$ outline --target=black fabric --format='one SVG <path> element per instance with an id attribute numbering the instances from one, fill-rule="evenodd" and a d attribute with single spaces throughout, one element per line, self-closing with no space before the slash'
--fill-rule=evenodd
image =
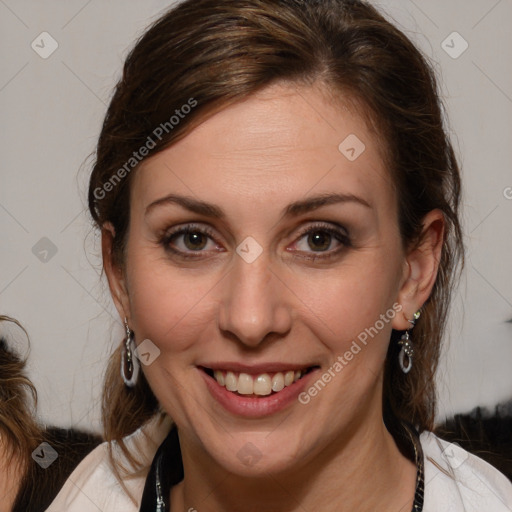
<path id="1" fill-rule="evenodd" d="M 171 487 L 181 481 L 184 476 L 181 452 L 177 430 L 174 424 L 169 433 L 157 451 L 154 458 L 146 480 L 141 503 L 140 512 L 170 512 L 170 507 L 169 500 Z"/>

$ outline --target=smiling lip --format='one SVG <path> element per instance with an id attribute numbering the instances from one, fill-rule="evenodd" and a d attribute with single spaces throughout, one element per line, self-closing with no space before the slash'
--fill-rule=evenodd
<path id="1" fill-rule="evenodd" d="M 198 368 L 212 397 L 233 415 L 249 418 L 263 417 L 279 412 L 297 400 L 298 396 L 306 386 L 318 369 L 317 366 L 282 364 L 277 363 L 261 365 L 248 366 L 235 363 L 200 365 Z M 243 395 L 230 391 L 220 384 L 212 375 L 213 371 L 226 371 L 237 373 L 245 373 L 252 376 L 264 374 L 274 374 L 280 372 L 296 370 L 309 370 L 302 377 L 279 391 L 265 396 Z"/>

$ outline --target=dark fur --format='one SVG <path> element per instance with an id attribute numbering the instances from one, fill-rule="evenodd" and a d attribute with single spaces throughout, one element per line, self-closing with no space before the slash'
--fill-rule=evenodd
<path id="1" fill-rule="evenodd" d="M 24 479 L 13 508 L 11 512 L 44 512 L 49 506 L 56 496 L 66 480 L 79 463 L 88 453 L 102 442 L 101 437 L 80 430 L 51 427 L 44 433 L 45 439 L 57 452 L 59 456 L 47 469 L 43 469 L 35 462 L 30 464 L 29 469 Z"/>
<path id="2" fill-rule="evenodd" d="M 436 429 L 436 433 L 439 437 L 458 444 L 465 449 L 485 460 L 495 467 L 512 480 L 512 400 L 504 404 L 497 406 L 492 414 L 485 409 L 477 407 L 467 414 L 458 414 L 448 420 Z"/>

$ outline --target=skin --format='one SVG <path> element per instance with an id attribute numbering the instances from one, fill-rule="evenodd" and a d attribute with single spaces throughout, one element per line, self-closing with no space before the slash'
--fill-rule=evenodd
<path id="1" fill-rule="evenodd" d="M 122 318 L 127 317 L 138 342 L 149 338 L 162 352 L 144 372 L 158 400 L 178 425 L 186 478 L 171 493 L 171 509 L 209 511 L 286 511 L 411 510 L 415 485 L 416 467 L 401 455 L 383 423 L 381 401 L 384 362 L 392 328 L 403 330 L 428 297 L 436 278 L 444 227 L 442 212 L 433 210 L 424 219 L 424 240 L 417 249 L 405 252 L 398 231 L 397 200 L 376 136 L 354 109 L 344 105 L 333 106 L 321 86 L 302 87 L 279 83 L 213 115 L 173 146 L 143 162 L 132 182 L 129 238 L 124 269 L 113 264 L 111 254 L 113 227 L 106 223 L 103 232 L 104 265 L 115 304 Z M 307 406 L 297 402 L 277 414 L 257 419 L 238 418 L 221 408 L 207 390 L 196 366 L 209 361 L 235 361 L 253 364 L 268 362 L 297 363 L 298 369 L 315 363 L 323 374 L 363 330 L 372 325 L 397 302 L 402 309 Z M 192 260 L 166 251 L 159 239 L 170 228 L 192 222 L 199 227 L 210 226 L 213 237 L 200 252 L 189 250 L 182 235 L 169 242 L 175 249 L 198 255 Z M 327 205 L 299 215 L 283 216 L 282 212 L 290 203 L 333 192 L 361 197 L 371 208 L 353 201 Z M 225 213 L 223 220 L 192 212 L 174 203 L 155 207 L 145 216 L 147 205 L 171 193 L 218 205 Z M 302 230 L 319 224 L 347 229 L 351 244 L 345 245 L 332 236 L 323 252 Z M 253 263 L 246 263 L 234 250 L 248 235 L 254 238 L 264 251 Z M 367 147 L 352 163 L 337 148 L 349 134 L 355 134 Z M 260 451 L 261 459 L 251 467 L 243 464 L 236 453 L 250 442 Z"/>

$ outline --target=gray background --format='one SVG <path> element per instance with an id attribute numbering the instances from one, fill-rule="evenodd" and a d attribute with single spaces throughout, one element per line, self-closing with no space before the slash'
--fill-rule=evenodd
<path id="1" fill-rule="evenodd" d="M 99 428 L 99 399 L 104 365 L 113 345 L 120 341 L 124 334 L 104 281 L 101 277 L 100 242 L 85 213 L 85 196 L 90 160 L 85 160 L 93 149 L 113 86 L 121 71 L 122 61 L 133 41 L 170 3 L 165 1 L 77 0 L 70 1 L 0 0 L 0 33 L 2 64 L 0 71 L 0 109 L 2 117 L 0 211 L 0 312 L 18 318 L 31 335 L 30 374 L 39 390 L 41 417 L 48 423 Z M 439 374 L 440 416 L 468 410 L 477 405 L 490 406 L 512 397 L 512 324 L 507 322 L 512 316 L 511 230 L 512 210 L 512 118 L 511 0 L 387 1 L 378 3 L 436 64 L 446 101 L 455 144 L 462 164 L 465 188 L 464 227 L 468 249 L 467 268 L 453 308 L 448 347 Z M 44 60 L 30 45 L 45 30 L 59 43 L 56 51 Z M 450 36 L 456 30 L 470 46 L 457 58 L 453 58 L 441 47 L 457 54 L 463 47 L 461 38 Z M 26 351 L 26 342 L 18 333 L 16 343 Z"/>

